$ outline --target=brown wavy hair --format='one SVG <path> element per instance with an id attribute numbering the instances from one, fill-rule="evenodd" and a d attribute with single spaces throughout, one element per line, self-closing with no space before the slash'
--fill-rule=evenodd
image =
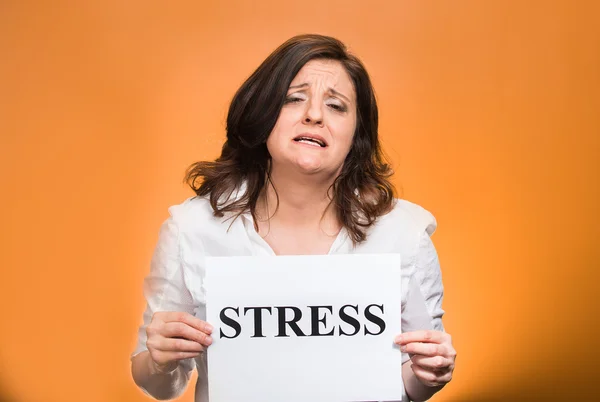
<path id="1" fill-rule="evenodd" d="M 198 196 L 208 196 L 215 216 L 222 217 L 226 213 L 234 213 L 234 219 L 248 211 L 252 214 L 257 231 L 256 204 L 270 177 L 270 155 L 267 149 L 266 141 L 274 127 L 285 100 L 290 84 L 301 68 L 309 61 L 315 59 L 338 60 L 348 73 L 354 86 L 357 102 L 357 121 L 352 146 L 344 162 L 341 172 L 330 189 L 331 201 L 341 224 L 345 227 L 355 245 L 366 239 L 366 230 L 382 215 L 390 211 L 394 200 L 394 189 L 389 180 L 392 172 L 382 153 L 378 137 L 378 110 L 374 92 L 368 73 L 360 60 L 349 52 L 344 44 L 335 38 L 321 35 L 308 34 L 296 36 L 288 40 L 271 53 L 250 77 L 246 80 L 233 97 L 228 113 L 226 126 L 227 136 L 220 155 L 215 161 L 202 161 L 192 164 L 186 172 L 185 180 Z"/>

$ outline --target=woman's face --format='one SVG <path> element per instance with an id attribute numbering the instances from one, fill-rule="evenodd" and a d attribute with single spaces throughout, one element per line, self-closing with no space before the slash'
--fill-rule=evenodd
<path id="1" fill-rule="evenodd" d="M 320 174 L 337 176 L 341 170 L 344 161 L 351 148 L 356 125 L 356 95 L 352 81 L 340 62 L 333 60 L 311 60 L 303 66 L 291 83 L 287 93 L 286 100 L 274 128 L 267 141 L 267 147 L 272 159 L 272 170 L 292 170 L 307 174 Z"/>

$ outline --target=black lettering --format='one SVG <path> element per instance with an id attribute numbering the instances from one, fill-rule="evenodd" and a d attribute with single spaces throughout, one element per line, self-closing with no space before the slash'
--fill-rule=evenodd
<path id="1" fill-rule="evenodd" d="M 322 319 L 319 319 L 319 309 L 324 309 L 328 311 L 333 315 L 333 310 L 332 306 L 308 306 L 311 310 L 311 329 L 312 331 L 311 336 L 333 336 L 335 331 L 335 327 L 328 333 L 319 333 L 319 323 L 323 323 L 324 327 L 327 328 L 326 320 L 327 316 L 324 314 Z"/>
<path id="2" fill-rule="evenodd" d="M 277 337 L 288 337 L 286 330 L 286 323 L 297 336 L 306 336 L 299 327 L 297 323 L 301 318 L 302 314 L 301 310 L 297 307 L 287 306 L 282 307 L 275 307 L 278 312 L 278 329 L 279 331 Z M 294 316 L 290 321 L 286 320 L 285 313 L 286 309 L 290 309 L 294 312 Z"/>
<path id="3" fill-rule="evenodd" d="M 385 322 L 382 318 L 377 316 L 370 312 L 370 307 L 378 307 L 384 314 L 384 305 L 371 304 L 366 307 L 364 313 L 367 320 L 375 324 L 380 328 L 379 332 L 374 333 L 369 330 L 365 324 L 365 335 L 369 334 L 370 335 L 379 335 L 385 330 L 386 326 Z"/>
<path id="4" fill-rule="evenodd" d="M 264 337 L 262 330 L 262 310 L 267 310 L 271 315 L 272 313 L 271 307 L 245 307 L 244 310 L 244 316 L 250 310 L 254 310 L 254 335 L 251 337 Z"/>
<path id="5" fill-rule="evenodd" d="M 220 314 L 220 318 L 222 323 L 234 329 L 235 335 L 231 336 L 225 335 L 221 327 L 220 332 L 220 338 L 225 338 L 232 339 L 238 337 L 241 332 L 241 327 L 239 323 L 232 318 L 228 317 L 225 313 L 226 310 L 234 310 L 239 318 L 239 308 L 230 307 L 226 307 L 221 310 Z"/>
<path id="6" fill-rule="evenodd" d="M 339 314 L 342 321 L 350 325 L 354 328 L 354 333 L 348 333 L 343 330 L 340 324 L 339 328 L 340 336 L 344 335 L 345 336 L 353 336 L 357 334 L 360 330 L 360 322 L 355 318 L 348 315 L 345 311 L 346 308 L 349 307 L 355 310 L 358 316 L 359 311 L 358 309 L 358 305 L 345 305 L 340 308 Z"/>

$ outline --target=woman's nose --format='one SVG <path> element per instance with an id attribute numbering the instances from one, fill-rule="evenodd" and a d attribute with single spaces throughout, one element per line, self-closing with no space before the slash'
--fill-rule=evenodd
<path id="1" fill-rule="evenodd" d="M 306 124 L 310 124 L 323 125 L 323 112 L 321 107 L 320 102 L 316 102 L 312 100 L 308 102 L 308 106 L 303 122 Z"/>

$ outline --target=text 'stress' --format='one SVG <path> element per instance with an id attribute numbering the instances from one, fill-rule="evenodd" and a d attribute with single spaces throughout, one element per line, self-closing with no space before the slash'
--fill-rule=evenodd
<path id="1" fill-rule="evenodd" d="M 207 321 L 214 326 L 213 343 L 208 349 L 208 374 L 210 402 L 329 401 L 400 400 L 402 395 L 401 354 L 392 341 L 401 331 L 401 283 L 400 256 L 396 254 L 380 255 L 351 255 L 207 258 L 205 284 Z"/>

